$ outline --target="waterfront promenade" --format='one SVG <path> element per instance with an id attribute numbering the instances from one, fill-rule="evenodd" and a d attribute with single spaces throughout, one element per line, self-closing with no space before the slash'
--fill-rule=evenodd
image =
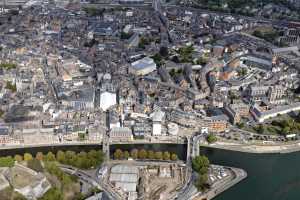
<path id="1" fill-rule="evenodd" d="M 201 146 L 203 146 L 213 148 L 236 151 L 248 153 L 256 153 L 260 154 L 267 153 L 289 153 L 296 152 L 300 151 L 300 142 L 291 143 L 287 144 L 267 144 L 263 145 L 255 144 L 243 144 L 231 142 L 227 142 L 221 141 L 223 142 L 217 142 L 213 144 L 201 144 Z"/>

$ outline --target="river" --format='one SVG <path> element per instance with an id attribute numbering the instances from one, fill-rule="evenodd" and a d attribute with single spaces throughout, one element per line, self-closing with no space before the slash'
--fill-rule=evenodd
<path id="1" fill-rule="evenodd" d="M 217 164 L 241 168 L 247 171 L 248 177 L 238 184 L 218 196 L 214 200 L 300 200 L 300 152 L 285 154 L 258 154 L 244 153 L 225 150 L 208 148 L 201 147 L 201 154 L 208 156 L 212 164 Z"/>

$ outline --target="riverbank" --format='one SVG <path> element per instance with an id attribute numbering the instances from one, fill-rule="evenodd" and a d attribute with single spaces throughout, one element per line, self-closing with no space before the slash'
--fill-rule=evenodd
<path id="1" fill-rule="evenodd" d="M 210 200 L 214 198 L 222 193 L 240 182 L 247 177 L 247 173 L 245 170 L 237 168 L 229 167 L 225 167 L 231 171 L 230 177 L 229 175 L 226 179 L 217 182 L 212 185 L 210 189 L 206 192 L 200 195 L 195 197 L 194 200 L 200 200 L 205 199 Z"/>
<path id="2" fill-rule="evenodd" d="M 266 154 L 273 153 L 273 154 L 282 153 L 280 154 L 296 152 L 300 151 L 300 141 L 299 143 L 276 145 L 263 145 L 247 144 L 243 144 L 231 142 L 227 142 L 221 141 L 223 142 L 218 142 L 211 144 L 200 144 L 200 146 L 208 147 L 213 148 L 228 150 L 241 152 L 248 153 Z"/>

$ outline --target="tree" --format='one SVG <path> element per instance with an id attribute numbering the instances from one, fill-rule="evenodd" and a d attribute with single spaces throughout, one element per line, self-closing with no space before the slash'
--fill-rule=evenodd
<path id="1" fill-rule="evenodd" d="M 78 140 L 80 141 L 84 141 L 86 138 L 86 133 L 82 132 L 84 133 L 78 133 Z"/>
<path id="2" fill-rule="evenodd" d="M 138 150 L 136 149 L 132 149 L 130 154 L 132 155 L 130 156 L 134 159 L 137 159 L 138 157 Z"/>
<path id="3" fill-rule="evenodd" d="M 171 160 L 176 161 L 178 159 L 177 154 L 173 153 L 171 156 Z"/>
<path id="4" fill-rule="evenodd" d="M 6 83 L 6 87 L 4 88 L 11 90 L 12 92 L 16 92 L 17 90 L 16 85 L 11 82 L 12 81 L 7 81 Z"/>
<path id="5" fill-rule="evenodd" d="M 159 151 L 155 153 L 155 158 L 159 160 L 161 160 L 163 157 L 163 153 Z"/>
<path id="6" fill-rule="evenodd" d="M 62 182 L 63 188 L 68 187 L 72 182 L 76 182 L 78 180 L 72 176 L 69 175 L 64 172 L 59 168 L 55 162 L 46 162 L 45 165 L 46 170 L 52 175 L 56 176 L 56 177 Z"/>
<path id="7" fill-rule="evenodd" d="M 185 63 L 190 62 L 191 62 L 192 58 L 192 54 L 194 50 L 194 47 L 192 45 L 188 45 L 190 46 L 187 46 L 179 48 L 178 52 L 176 53 L 179 53 L 180 57 L 180 61 Z"/>
<path id="8" fill-rule="evenodd" d="M 29 153 L 25 153 L 24 156 L 24 160 L 27 161 L 34 159 L 33 158 L 33 156 Z"/>
<path id="9" fill-rule="evenodd" d="M 91 167 L 90 161 L 87 157 L 87 153 L 83 151 L 82 151 L 78 154 L 77 154 L 74 165 L 79 168 L 83 169 L 87 169 Z"/>
<path id="10" fill-rule="evenodd" d="M 158 66 L 162 66 L 164 63 L 163 59 L 160 54 L 155 54 L 155 55 L 151 57 Z"/>
<path id="11" fill-rule="evenodd" d="M 123 159 L 124 155 L 122 150 L 118 149 L 114 152 L 114 158 L 118 160 Z"/>
<path id="12" fill-rule="evenodd" d="M 66 151 L 65 156 L 66 156 L 66 160 L 67 164 L 70 164 L 72 161 L 73 160 L 76 158 L 76 153 L 73 151 Z"/>
<path id="13" fill-rule="evenodd" d="M 48 152 L 45 159 L 48 161 L 55 161 L 56 159 L 55 160 L 55 156 L 52 152 Z"/>
<path id="14" fill-rule="evenodd" d="M 18 162 L 24 161 L 23 160 L 23 156 L 22 156 L 18 154 L 17 154 L 14 156 L 14 160 Z"/>
<path id="15" fill-rule="evenodd" d="M 264 127 L 261 123 L 260 125 L 258 125 L 255 129 L 258 133 L 263 134 L 264 132 Z"/>
<path id="16" fill-rule="evenodd" d="M 166 150 L 163 154 L 163 159 L 166 160 L 170 160 L 170 153 L 167 151 Z"/>
<path id="17" fill-rule="evenodd" d="M 94 150 L 91 150 L 87 153 L 88 159 L 90 161 L 90 165 L 91 167 L 95 167 L 103 161 L 102 153 L 101 155 L 98 151 Z"/>
<path id="18" fill-rule="evenodd" d="M 97 166 L 98 165 L 102 163 L 104 159 L 104 155 L 102 151 L 100 150 L 98 150 L 95 158 L 97 162 Z"/>
<path id="19" fill-rule="evenodd" d="M 61 179 L 63 186 L 66 186 L 71 185 L 73 181 L 72 181 L 71 177 L 67 174 L 63 174 L 62 177 L 62 181 Z"/>
<path id="20" fill-rule="evenodd" d="M 42 152 L 37 152 L 36 157 L 34 157 L 38 160 L 42 161 L 44 156 Z"/>
<path id="21" fill-rule="evenodd" d="M 98 157 L 99 156 L 97 151 L 95 150 L 90 150 L 88 153 L 88 157 L 90 158 L 97 159 Z"/>
<path id="22" fill-rule="evenodd" d="M 236 124 L 238 128 L 242 129 L 245 125 L 243 122 L 238 123 Z"/>
<path id="23" fill-rule="evenodd" d="M 52 188 L 46 192 L 43 197 L 39 198 L 39 200 L 63 200 L 63 195 L 61 191 L 62 190 L 60 190 L 57 188 Z"/>
<path id="24" fill-rule="evenodd" d="M 41 161 L 35 158 L 33 159 L 28 161 L 27 163 L 27 167 L 28 167 L 33 170 L 39 172 L 43 172 L 44 170 L 42 164 L 41 166 Z"/>
<path id="25" fill-rule="evenodd" d="M 207 185 L 208 178 L 207 174 L 200 174 L 196 181 L 195 185 L 197 188 L 199 190 L 203 192 L 204 191 L 208 188 L 208 183 Z"/>
<path id="26" fill-rule="evenodd" d="M 145 49 L 146 45 L 149 45 L 151 41 L 149 38 L 141 37 L 139 42 L 138 47 L 142 49 Z"/>
<path id="27" fill-rule="evenodd" d="M 0 157 L 0 167 L 12 167 L 14 164 L 14 160 L 11 156 L 7 156 L 5 157 Z"/>
<path id="28" fill-rule="evenodd" d="M 283 128 L 282 129 L 282 133 L 285 135 L 289 134 L 290 130 L 290 128 L 291 127 L 287 126 Z"/>
<path id="29" fill-rule="evenodd" d="M 122 31 L 120 35 L 120 39 L 122 40 L 126 40 L 130 38 L 133 34 L 131 33 L 126 33 Z"/>
<path id="30" fill-rule="evenodd" d="M 202 174 L 206 174 L 208 171 L 209 165 L 209 161 L 207 157 L 205 156 L 196 156 L 192 161 L 192 167 L 197 173 Z"/>
<path id="31" fill-rule="evenodd" d="M 60 150 L 56 153 L 56 158 L 58 162 L 62 163 L 66 163 L 66 156 L 64 152 Z"/>
<path id="32" fill-rule="evenodd" d="M 131 156 L 130 155 L 128 151 L 124 151 L 124 158 L 127 159 Z"/>
<path id="33" fill-rule="evenodd" d="M 140 149 L 142 150 L 139 150 L 138 154 L 138 158 L 141 159 L 146 159 L 147 157 L 147 151 L 144 149 Z"/>
<path id="34" fill-rule="evenodd" d="M 148 153 L 148 159 L 155 159 L 155 153 L 151 150 L 149 150 Z"/>
<path id="35" fill-rule="evenodd" d="M 208 138 L 206 138 L 208 143 L 213 143 L 217 141 L 217 137 L 215 135 L 211 134 L 210 134 L 206 137 Z"/>

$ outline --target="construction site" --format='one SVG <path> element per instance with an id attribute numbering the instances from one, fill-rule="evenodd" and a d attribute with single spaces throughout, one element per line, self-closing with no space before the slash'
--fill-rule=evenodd
<path id="1" fill-rule="evenodd" d="M 149 200 L 153 200 L 174 199 L 179 190 L 183 187 L 186 181 L 185 179 L 186 175 L 186 168 L 184 164 L 173 163 L 155 162 L 127 162 L 126 164 L 120 163 L 109 166 L 107 172 L 102 175 L 103 180 L 116 192 L 125 199 L 131 200 L 142 199 Z"/>

